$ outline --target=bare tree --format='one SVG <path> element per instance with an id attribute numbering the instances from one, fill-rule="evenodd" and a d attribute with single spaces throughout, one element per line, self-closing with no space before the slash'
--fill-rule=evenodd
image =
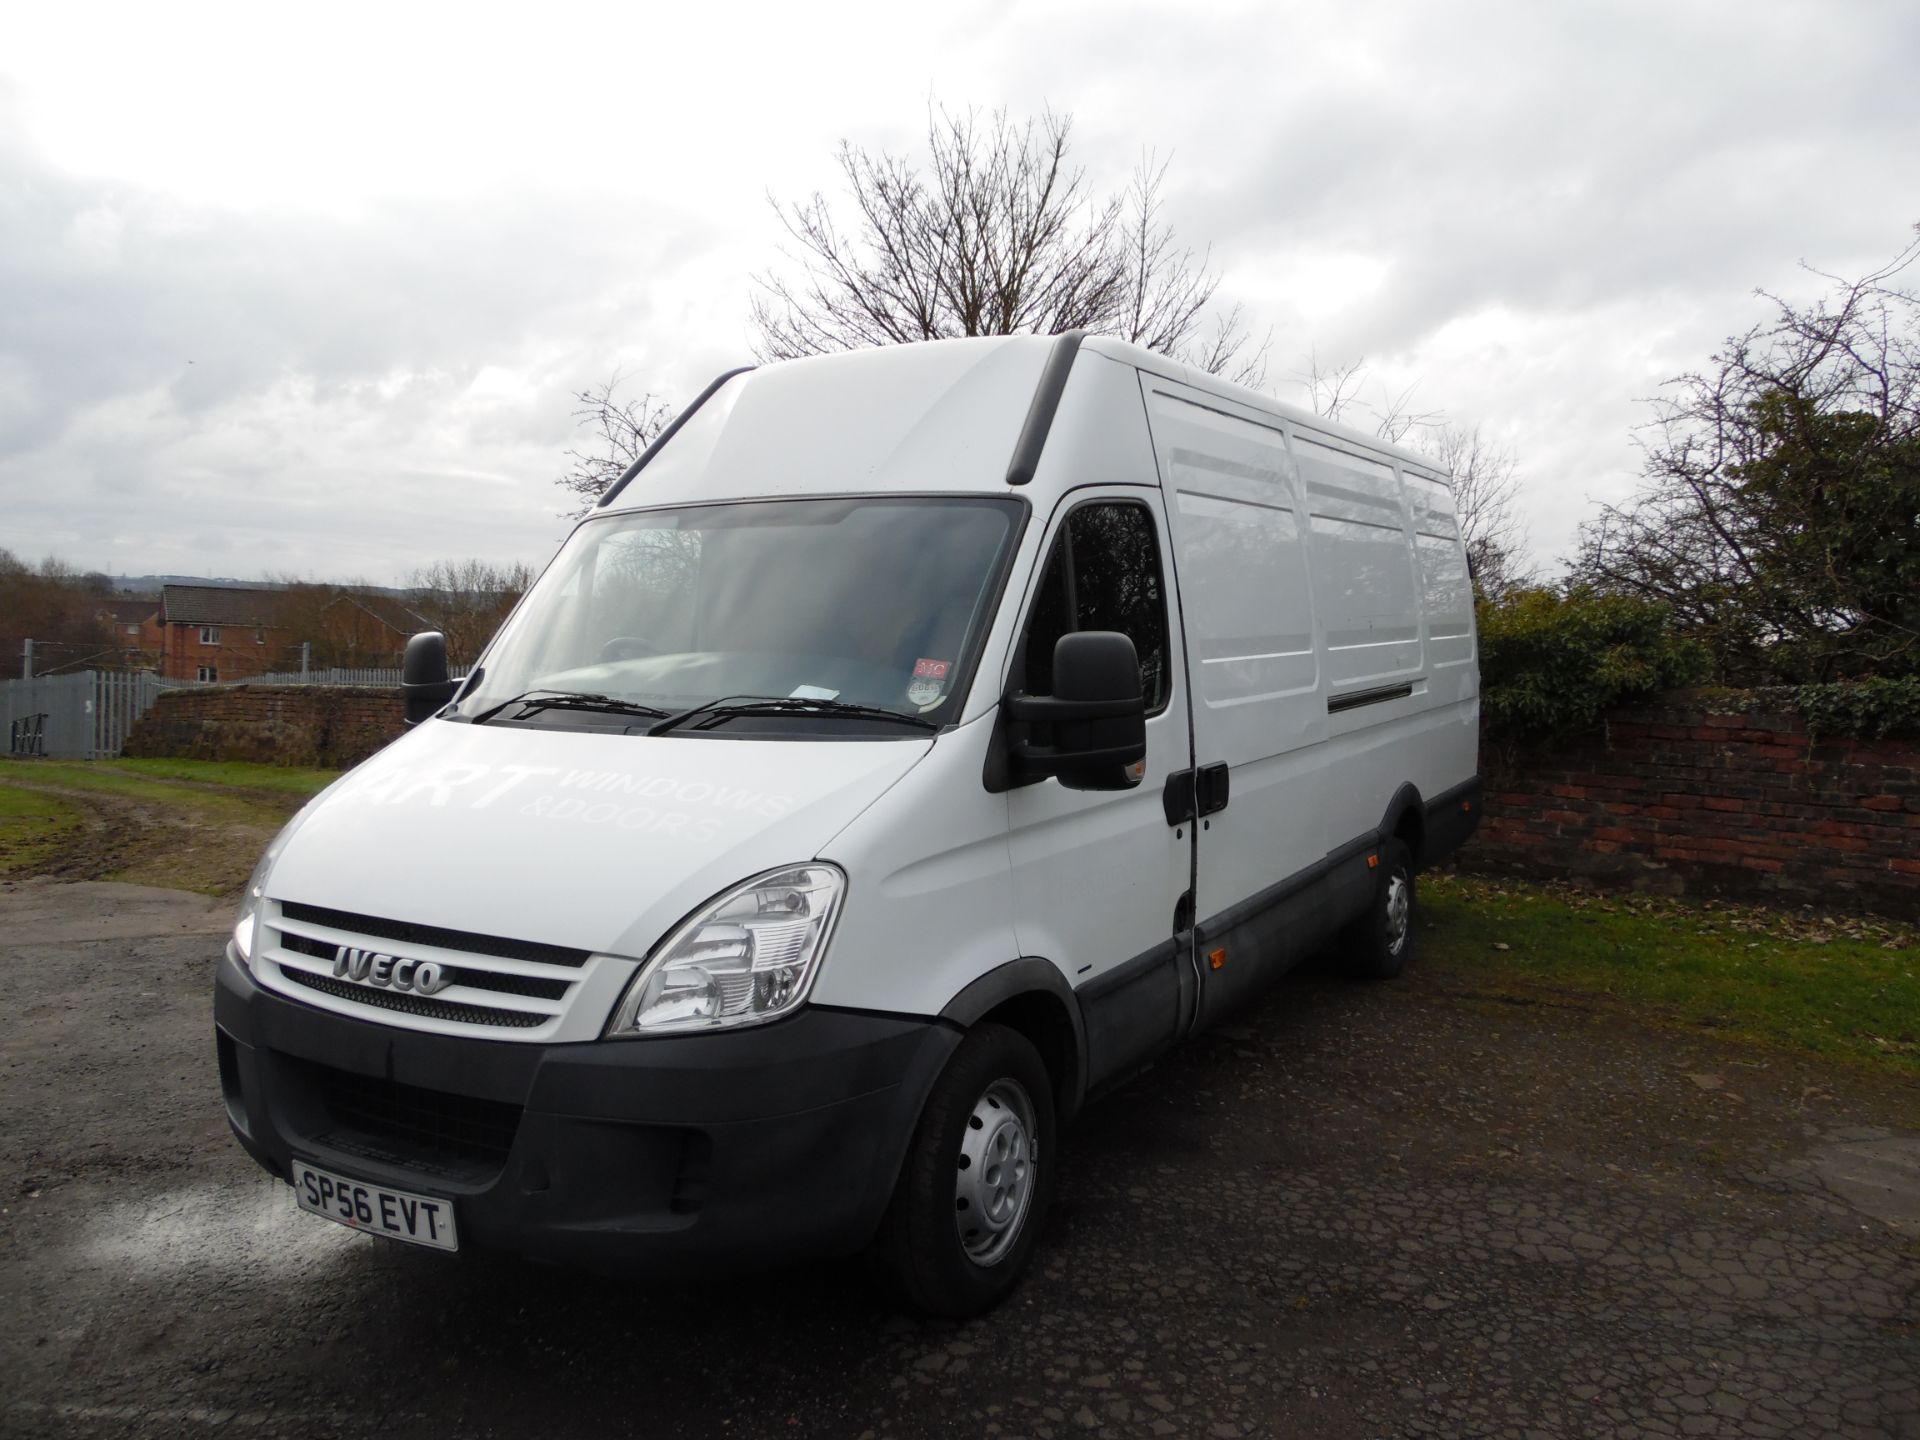
<path id="1" fill-rule="evenodd" d="M 35 565 L 22 561 L 11 552 L 0 547 L 0 679 L 21 674 L 25 639 L 34 639 L 39 674 L 88 665 L 99 667 L 121 664 L 125 651 L 105 607 L 112 597 L 97 590 L 88 575 L 52 555 Z"/>
<path id="2" fill-rule="evenodd" d="M 1528 538 L 1527 527 L 1516 509 L 1521 485 L 1517 458 L 1511 448 L 1484 435 L 1481 425 L 1446 424 L 1437 430 L 1432 447 L 1438 459 L 1451 475 L 1455 512 L 1478 590 L 1496 600 L 1513 588 L 1532 584 L 1535 577 L 1520 559 Z"/>
<path id="3" fill-rule="evenodd" d="M 1363 356 L 1343 364 L 1322 363 L 1316 351 L 1308 351 L 1305 369 L 1295 373 L 1295 379 L 1307 390 L 1310 407 L 1325 418 L 1373 430 L 1379 437 L 1397 445 L 1413 432 L 1433 430 L 1444 424 L 1443 410 L 1417 410 L 1412 406 L 1417 381 L 1375 403 L 1366 399 L 1367 366 Z"/>
<path id="4" fill-rule="evenodd" d="M 445 634 L 450 658 L 455 664 L 473 662 L 512 608 L 537 577 L 533 567 L 521 562 L 499 565 L 480 559 L 441 560 L 412 573 L 408 599 L 421 614 L 435 623 Z"/>
<path id="5" fill-rule="evenodd" d="M 573 415 L 577 427 L 588 436 L 584 448 L 569 448 L 565 453 L 569 468 L 554 481 L 576 502 L 566 514 L 572 518 L 585 514 L 613 482 L 644 452 L 672 418 L 670 405 L 648 392 L 631 401 L 619 397 L 624 378 L 617 369 L 607 380 L 576 393 Z"/>
<path id="6" fill-rule="evenodd" d="M 1710 643 L 1724 679 L 1803 679 L 1920 672 L 1920 294 L 1892 282 L 1920 257 L 1917 238 L 1886 265 L 1853 281 L 1809 269 L 1831 287 L 1821 298 L 1801 304 L 1761 291 L 1775 312 L 1769 320 L 1725 341 L 1708 368 L 1669 381 L 1643 434 L 1643 488 L 1630 502 L 1606 506 L 1582 530 L 1574 575 L 1601 589 L 1663 601 L 1683 627 Z"/>
<path id="7" fill-rule="evenodd" d="M 792 243 L 793 275 L 771 272 L 758 276 L 753 312 L 759 356 L 770 361 L 871 346 L 962 336 L 1057 333 L 1078 328 L 1112 334 L 1241 382 L 1260 383 L 1266 346 L 1250 347 L 1239 307 L 1218 315 L 1211 306 L 1220 277 L 1208 268 L 1209 254 L 1181 245 L 1163 213 L 1164 165 L 1147 156 L 1125 189 L 1097 195 L 1082 168 L 1069 163 L 1072 117 L 1054 112 L 1016 123 L 1003 108 L 986 115 L 935 110 L 928 118 L 926 167 L 912 157 L 842 144 L 836 157 L 848 192 L 844 205 L 819 193 L 790 204 L 768 196 Z"/>
<path id="8" fill-rule="evenodd" d="M 1316 350 L 1310 350 L 1306 358 L 1306 369 L 1296 373 L 1296 379 L 1307 389 L 1310 406 L 1315 413 L 1331 420 L 1344 421 L 1348 410 L 1354 406 L 1365 371 L 1364 356 L 1344 365 L 1322 363 Z"/>

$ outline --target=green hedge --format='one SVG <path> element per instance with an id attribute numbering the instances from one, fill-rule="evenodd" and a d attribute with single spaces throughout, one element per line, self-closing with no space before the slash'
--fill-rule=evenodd
<path id="1" fill-rule="evenodd" d="M 1566 590 L 1532 589 L 1510 592 L 1497 602 L 1483 600 L 1478 607 L 1483 719 L 1490 737 L 1501 739 L 1568 734 L 1593 727 L 1607 710 L 1625 702 L 1699 681 L 1709 668 L 1705 647 L 1672 634 L 1666 605 L 1577 587 Z"/>
<path id="2" fill-rule="evenodd" d="M 1920 737 L 1920 675 L 1805 685 L 1793 689 L 1794 702 L 1807 718 L 1809 731 L 1815 735 L 1837 735 L 1873 738 L 1896 736 Z"/>

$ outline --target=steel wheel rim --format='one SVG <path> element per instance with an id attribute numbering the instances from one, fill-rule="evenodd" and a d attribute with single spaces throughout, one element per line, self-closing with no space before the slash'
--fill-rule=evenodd
<path id="1" fill-rule="evenodd" d="M 1412 895 L 1410 882 L 1403 873 L 1396 871 L 1389 878 L 1386 897 L 1386 921 L 1387 947 L 1390 954 L 1398 955 L 1405 948 L 1410 928 Z"/>
<path id="2" fill-rule="evenodd" d="M 990 1084 L 975 1104 L 963 1129 L 956 1165 L 955 1220 L 960 1243 L 969 1260 L 985 1268 L 1001 1261 L 1018 1240 L 1030 1208 L 1037 1178 L 1038 1140 L 1034 1110 L 1030 1097 L 1018 1081 L 1003 1077 Z"/>

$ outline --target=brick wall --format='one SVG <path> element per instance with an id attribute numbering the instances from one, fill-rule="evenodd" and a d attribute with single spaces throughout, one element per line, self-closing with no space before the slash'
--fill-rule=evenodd
<path id="1" fill-rule="evenodd" d="M 357 687 L 251 686 L 186 688 L 165 692 L 136 725 L 123 750 L 128 756 L 258 761 L 292 766 L 347 767 L 368 757 L 401 732 L 405 721 L 399 690 Z"/>
<path id="2" fill-rule="evenodd" d="M 1856 908 L 1920 919 L 1920 741 L 1810 740 L 1802 717 L 1765 696 L 1669 697 L 1662 705 L 1615 713 L 1593 737 L 1511 749 L 1483 746 L 1487 799 L 1481 828 L 1459 858 L 1463 867 L 1483 872 L 1586 879 L 1603 885 Z M 125 753 L 340 767 L 359 762 L 403 731 L 403 704 L 395 690 L 306 686 L 244 686 L 168 691 L 136 727 Z"/>
<path id="3" fill-rule="evenodd" d="M 1609 715 L 1601 732 L 1585 739 L 1504 749 L 1482 746 L 1487 797 L 1481 830 L 1461 855 L 1462 866 L 1484 872 L 1585 878 L 1605 885 L 1866 910 L 1920 920 L 1920 740 L 1811 739 L 1803 717 L 1763 694 L 1670 695 L 1661 704 Z"/>

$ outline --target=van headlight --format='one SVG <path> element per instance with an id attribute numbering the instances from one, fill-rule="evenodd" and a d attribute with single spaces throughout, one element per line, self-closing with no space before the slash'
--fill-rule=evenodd
<path id="1" fill-rule="evenodd" d="M 231 935 L 239 959 L 250 968 L 257 941 L 257 932 L 265 907 L 265 888 L 274 865 L 295 832 L 315 809 L 321 797 L 316 796 L 291 817 L 269 843 L 250 875 L 243 890 Z"/>
<path id="2" fill-rule="evenodd" d="M 264 889 L 276 850 L 270 846 L 257 863 L 242 892 L 239 909 L 232 930 L 232 941 L 240 960 L 250 968 L 255 945 L 259 916 L 264 903 Z"/>
<path id="3" fill-rule="evenodd" d="M 814 863 L 774 870 L 745 882 L 705 906 L 670 935 L 631 982 L 606 1031 L 608 1037 L 747 1026 L 776 1018 L 802 1005 L 814 979 L 845 891 L 845 874 L 830 864 Z"/>

